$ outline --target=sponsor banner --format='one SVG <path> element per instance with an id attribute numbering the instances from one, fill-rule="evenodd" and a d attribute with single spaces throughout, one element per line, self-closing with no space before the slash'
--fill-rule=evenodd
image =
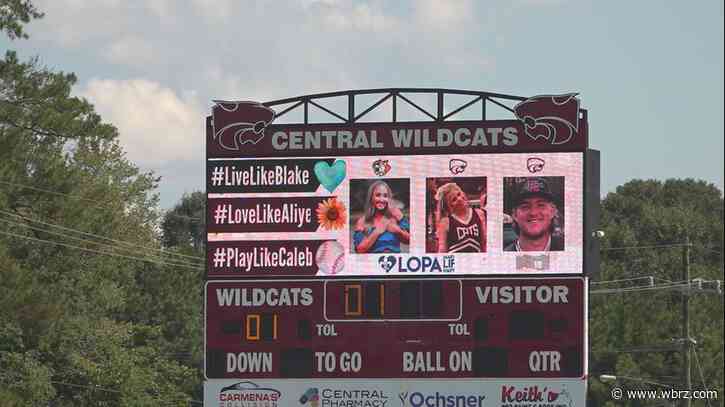
<path id="1" fill-rule="evenodd" d="M 476 377 L 499 378 L 576 378 L 584 376 L 586 354 L 585 337 L 586 286 L 583 278 L 528 278 L 443 279 L 373 279 L 208 281 L 205 292 L 205 372 L 207 378 L 472 378 Z"/>
<path id="2" fill-rule="evenodd" d="M 296 379 L 280 380 L 267 379 L 233 380 L 216 379 L 204 382 L 204 405 L 219 407 L 431 407 L 585 407 L 586 391 L 586 380 L 444 380 L 372 380 L 368 379 L 354 380 L 337 379 L 333 380 Z"/>
<path id="3" fill-rule="evenodd" d="M 273 124 L 275 113 L 272 109 L 255 102 L 238 102 L 216 103 L 207 127 L 207 158 L 262 157 L 310 157 L 329 156 L 457 154 L 469 154 L 535 151 L 584 151 L 587 146 L 586 122 L 580 118 L 579 101 L 574 94 L 552 96 L 548 95 L 534 97 L 520 103 L 513 109 L 516 120 L 444 122 L 325 124 L 297 124 L 293 125 Z"/>

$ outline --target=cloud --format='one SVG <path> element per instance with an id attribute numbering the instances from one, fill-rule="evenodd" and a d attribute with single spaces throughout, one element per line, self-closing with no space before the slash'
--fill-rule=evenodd
<path id="1" fill-rule="evenodd" d="M 389 33 L 398 30 L 402 25 L 402 21 L 391 15 L 385 14 L 384 10 L 380 6 L 370 3 L 339 3 L 331 1 L 318 1 L 308 5 L 306 10 L 309 14 L 309 18 L 313 21 L 317 20 L 324 26 L 332 29 L 336 31 L 350 31 L 360 33 L 368 32 Z"/>
<path id="2" fill-rule="evenodd" d="M 431 0 L 419 0 L 414 3 L 415 7 L 415 17 L 419 24 L 430 29 L 432 28 L 439 31 L 451 31 L 460 30 L 462 24 L 469 22 L 473 15 L 473 3 L 469 0 L 451 0 L 447 1 Z"/>
<path id="3" fill-rule="evenodd" d="M 480 6 L 471 0 L 391 2 L 384 0 L 296 0 L 285 2 L 258 0 L 191 0 L 183 4 L 170 0 L 150 0 L 141 2 L 114 0 L 37 0 L 46 17 L 33 24 L 29 43 L 53 48 L 52 63 L 77 72 L 81 81 L 95 77 L 77 89 L 95 105 L 103 119 L 119 127 L 121 143 L 130 160 L 142 166 L 161 171 L 167 182 L 188 174 L 177 169 L 189 167 L 188 163 L 203 163 L 203 118 L 209 114 L 214 99 L 268 101 L 316 93 L 354 89 L 397 87 L 467 87 L 496 68 L 486 43 L 491 26 L 481 22 Z M 369 120 L 388 120 L 390 108 L 386 105 L 368 115 Z M 347 103 L 329 100 L 329 106 L 346 113 Z M 359 112 L 372 101 L 361 98 L 356 103 Z M 292 120 L 302 116 L 296 112 L 287 116 Z M 189 94 L 184 89 L 194 89 L 197 93 Z"/>
<path id="4" fill-rule="evenodd" d="M 176 9 L 170 0 L 150 0 L 139 2 L 130 2 L 119 0 L 37 0 L 37 7 L 46 14 L 45 18 L 38 20 L 37 25 L 32 35 L 38 35 L 67 48 L 92 47 L 100 52 L 102 47 L 97 45 L 116 40 L 130 32 L 140 35 L 150 32 L 149 27 L 167 26 L 175 20 L 173 13 Z"/>
<path id="5" fill-rule="evenodd" d="M 170 0 L 151 0 L 138 4 L 113 0 L 38 0 L 47 14 L 39 37 L 83 53 L 94 65 L 107 64 L 93 69 L 118 79 L 141 76 L 175 89 L 193 87 L 199 90 L 205 101 L 217 98 L 247 98 L 251 91 L 273 89 L 281 91 L 259 98 L 264 99 L 357 87 L 418 86 L 442 85 L 442 81 L 489 72 L 494 65 L 485 42 L 494 43 L 480 17 L 481 7 L 471 0 L 424 0 L 402 3 L 379 0 L 299 0 L 288 2 L 213 0 L 191 0 L 189 7 L 182 7 Z M 210 69 L 219 69 L 222 77 L 233 78 L 231 84 L 204 81 Z M 232 89 L 242 92 L 228 96 Z"/>
<path id="6" fill-rule="evenodd" d="M 130 160 L 144 166 L 153 168 L 174 160 L 204 159 L 199 152 L 204 139 L 204 114 L 192 92 L 180 97 L 172 90 L 152 81 L 141 79 L 122 80 L 92 79 L 80 92 L 80 96 L 86 97 L 95 107 L 105 120 L 112 123 L 119 129 L 120 141 Z"/>
<path id="7" fill-rule="evenodd" d="M 151 43 L 140 38 L 134 37 L 123 37 L 113 42 L 110 46 L 102 51 L 106 59 L 113 63 L 139 67 L 143 67 L 156 60 L 156 54 Z"/>
<path id="8" fill-rule="evenodd" d="M 193 0 L 192 3 L 198 12 L 211 21 L 226 21 L 232 18 L 233 13 L 231 12 L 233 4 L 233 0 Z"/>

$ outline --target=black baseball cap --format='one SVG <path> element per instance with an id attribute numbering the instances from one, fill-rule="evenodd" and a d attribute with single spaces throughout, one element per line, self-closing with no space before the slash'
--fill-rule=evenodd
<path id="1" fill-rule="evenodd" d="M 524 199 L 536 196 L 542 197 L 554 203 L 555 203 L 555 198 L 545 179 L 541 177 L 531 177 L 516 183 L 514 190 L 513 201 L 513 206 L 515 207 L 519 206 Z"/>

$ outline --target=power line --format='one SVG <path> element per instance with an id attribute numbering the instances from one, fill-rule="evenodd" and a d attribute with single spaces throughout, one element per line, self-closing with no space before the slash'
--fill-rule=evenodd
<path id="1" fill-rule="evenodd" d="M 655 280 L 659 280 L 663 281 L 667 283 L 676 283 L 672 281 L 667 279 L 656 277 L 653 276 L 653 277 Z"/>
<path id="2" fill-rule="evenodd" d="M 596 284 L 606 284 L 618 282 L 636 281 L 637 280 L 647 279 L 649 280 L 654 278 L 651 276 L 643 276 L 641 277 L 636 277 L 625 279 L 610 280 L 602 281 L 597 281 L 591 282 L 589 283 L 593 285 Z"/>
<path id="3" fill-rule="evenodd" d="M 12 182 L 0 180 L 0 184 L 12 185 L 21 188 L 30 189 L 35 191 L 48 193 L 61 196 L 65 196 L 69 197 L 73 199 L 81 200 L 91 202 L 99 204 L 105 207 L 108 207 L 108 203 L 90 199 L 86 198 L 79 197 L 66 193 L 59 192 L 47 189 L 40 188 Z M 197 221 L 203 221 L 203 219 L 173 213 L 166 211 L 163 216 L 169 216 L 182 218 Z"/>
<path id="4" fill-rule="evenodd" d="M 0 180 L 0 184 L 4 184 L 37 191 L 39 192 L 43 192 L 61 196 L 67 196 L 74 199 L 100 204 L 104 206 L 108 206 L 108 202 L 103 202 L 99 201 L 71 195 L 67 193 L 63 193 L 46 189 L 11 182 Z"/>
<path id="5" fill-rule="evenodd" d="M 42 228 L 36 227 L 22 223 L 0 218 L 0 222 L 4 222 L 14 224 L 23 227 L 66 238 L 86 243 L 94 244 L 112 249 L 117 249 L 129 251 L 133 254 L 137 254 L 149 256 L 152 259 L 163 261 L 170 265 L 175 265 L 200 266 L 199 264 L 190 263 L 174 259 L 165 260 L 161 257 L 144 252 L 132 251 L 131 249 L 110 245 L 103 243 L 89 240 L 65 234 Z"/>
<path id="6" fill-rule="evenodd" d="M 23 239 L 40 242 L 58 245 L 79 250 L 103 255 L 147 262 L 162 265 L 182 267 L 197 270 L 203 270 L 203 267 L 196 267 L 184 265 L 178 265 L 165 262 L 125 255 L 114 253 L 110 253 L 81 247 L 58 242 L 35 238 L 2 231 L 0 231 L 0 234 L 11 236 Z"/>
<path id="7" fill-rule="evenodd" d="M 673 289 L 689 287 L 691 283 L 683 281 L 684 282 L 676 282 L 671 284 L 667 284 L 656 286 L 640 286 L 620 288 L 610 289 L 592 290 L 588 293 L 593 294 L 610 294 L 632 292 L 637 292 L 658 290 Z"/>
<path id="8" fill-rule="evenodd" d="M 58 384 L 71 387 L 82 388 L 90 389 L 95 390 L 106 392 L 117 393 L 122 393 L 122 392 L 118 390 L 110 389 L 98 386 L 80 385 L 71 383 L 56 381 L 51 380 L 50 382 L 56 384 Z"/>
<path id="9" fill-rule="evenodd" d="M 196 221 L 203 221 L 203 219 L 201 218 L 192 217 L 178 214 L 174 214 L 170 212 L 167 211 L 164 216 L 169 215 L 180 218 L 185 219 Z"/>
<path id="10" fill-rule="evenodd" d="M 102 387 L 98 385 L 82 385 L 64 382 L 58 381 L 50 380 L 50 383 L 71 387 L 78 388 L 88 389 L 92 390 L 118 394 L 123 394 L 123 392 L 118 390 Z M 180 398 L 175 400 L 164 399 L 163 401 L 168 401 L 170 405 L 174 401 L 184 401 L 189 403 L 200 404 L 204 403 L 201 401 L 190 399 Z M 155 398 L 153 399 L 160 400 Z"/>
<path id="11" fill-rule="evenodd" d="M 128 246 L 142 248 L 148 250 L 158 251 L 171 256 L 175 256 L 193 259 L 194 260 L 204 260 L 200 257 L 187 255 L 165 251 L 161 249 L 150 248 L 140 245 L 110 238 L 103 236 L 90 233 L 46 222 L 20 215 L 0 209 L 0 213 L 45 225 L 68 231 L 75 232 L 80 234 L 110 241 L 116 243 L 128 245 Z"/>
<path id="12" fill-rule="evenodd" d="M 613 247 L 605 248 L 601 248 L 600 251 L 615 251 L 619 250 L 638 249 L 666 248 L 679 247 L 692 246 L 692 244 L 686 243 L 673 243 L 675 244 L 651 245 L 633 246 Z"/>

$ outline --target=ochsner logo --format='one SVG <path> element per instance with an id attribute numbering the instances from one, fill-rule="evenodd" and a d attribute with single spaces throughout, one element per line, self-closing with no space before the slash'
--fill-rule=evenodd
<path id="1" fill-rule="evenodd" d="M 501 407 L 512 406 L 524 404 L 531 407 L 574 407 L 572 398 L 564 385 L 559 391 L 545 387 L 541 388 L 537 385 L 522 387 L 503 385 L 501 389 Z"/>
<path id="2" fill-rule="evenodd" d="M 433 393 L 410 392 L 404 392 L 399 394 L 399 398 L 401 402 L 401 407 L 484 407 L 485 396 L 478 394 L 453 394 L 437 392 Z"/>
<path id="3" fill-rule="evenodd" d="M 416 273 L 418 272 L 423 273 L 432 272 L 447 273 L 455 271 L 455 257 L 451 255 L 442 256 L 441 258 L 430 256 L 414 256 L 400 257 L 392 255 L 385 255 L 378 258 L 379 267 L 387 273 L 393 272 L 402 273 Z"/>
<path id="4" fill-rule="evenodd" d="M 281 392 L 275 389 L 262 387 L 255 383 L 250 381 L 239 382 L 221 389 L 218 398 L 219 406 L 228 407 L 279 407 L 278 403 L 280 399 Z"/>

